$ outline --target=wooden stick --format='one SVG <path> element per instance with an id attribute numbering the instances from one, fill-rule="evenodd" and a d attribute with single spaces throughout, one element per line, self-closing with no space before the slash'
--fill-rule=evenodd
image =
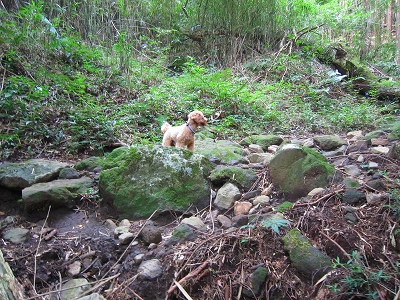
<path id="1" fill-rule="evenodd" d="M 333 243 L 342 251 L 344 255 L 350 259 L 351 259 L 351 257 L 339 244 L 327 235 L 321 231 L 320 232 L 321 234 L 328 239 Z"/>
<path id="2" fill-rule="evenodd" d="M 196 276 L 205 268 L 210 264 L 208 263 L 210 262 L 206 261 L 204 262 L 194 270 L 178 281 L 178 282 L 180 285 L 184 285 L 185 282 L 192 278 Z M 171 295 L 177 288 L 177 285 L 175 284 L 168 288 L 167 295 Z M 173 282 L 175 283 L 175 281 Z"/>
<path id="3" fill-rule="evenodd" d="M 307 206 L 316 204 L 321 201 L 326 199 L 338 193 L 344 192 L 344 189 L 340 189 L 325 195 L 312 202 L 302 203 L 295 203 L 292 208 L 294 207 L 303 206 Z"/>

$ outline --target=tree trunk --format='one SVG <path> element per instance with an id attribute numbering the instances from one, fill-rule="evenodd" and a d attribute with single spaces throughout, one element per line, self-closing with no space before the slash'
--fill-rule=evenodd
<path id="1" fill-rule="evenodd" d="M 27 298 L 24 296 L 23 289 L 15 278 L 13 273 L 9 265 L 4 259 L 3 254 L 0 249 L 0 299 L 5 300 L 19 300 Z"/>

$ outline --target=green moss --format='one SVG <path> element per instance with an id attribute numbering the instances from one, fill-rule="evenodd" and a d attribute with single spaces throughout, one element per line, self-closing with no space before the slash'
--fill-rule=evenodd
<path id="1" fill-rule="evenodd" d="M 293 203 L 288 201 L 286 201 L 284 202 L 277 207 L 277 211 L 281 213 L 285 212 L 291 209 L 293 205 Z"/>
<path id="2" fill-rule="evenodd" d="M 253 135 L 248 137 L 247 137 L 239 144 L 246 146 L 250 145 L 251 144 L 256 144 L 262 147 L 265 152 L 269 146 L 274 145 L 279 145 L 283 142 L 282 138 L 276 135 Z"/>
<path id="3" fill-rule="evenodd" d="M 106 158 L 109 168 L 101 172 L 99 180 L 99 186 L 101 194 L 107 201 L 119 208 L 123 217 L 146 217 L 150 215 L 156 210 L 162 211 L 172 209 L 184 211 L 192 204 L 201 200 L 209 198 L 209 184 L 206 178 L 214 165 L 204 157 L 190 151 L 172 147 L 150 146 L 136 146 L 114 153 Z"/>
<path id="4" fill-rule="evenodd" d="M 400 121 L 399 121 L 395 123 L 394 124 L 392 128 L 392 130 L 388 137 L 391 139 L 400 139 Z"/>
<path id="5" fill-rule="evenodd" d="M 228 166 L 224 167 L 220 167 L 215 169 L 211 171 L 210 177 L 211 181 L 212 181 L 218 184 L 229 182 L 237 184 L 243 188 L 251 188 L 252 185 L 258 178 L 254 170 L 250 169 L 245 169 L 234 166 Z"/>
<path id="6" fill-rule="evenodd" d="M 91 157 L 86 159 L 85 159 L 77 163 L 74 167 L 77 170 L 86 170 L 91 171 L 95 168 L 103 165 L 103 159 L 99 157 Z"/>

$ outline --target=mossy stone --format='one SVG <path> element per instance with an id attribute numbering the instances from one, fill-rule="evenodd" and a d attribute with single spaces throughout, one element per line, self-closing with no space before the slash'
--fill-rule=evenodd
<path id="1" fill-rule="evenodd" d="M 289 252 L 289 256 L 293 266 L 301 273 L 306 276 L 311 280 L 317 281 L 320 278 L 330 270 L 332 265 L 331 260 L 328 256 L 317 249 L 318 248 L 313 247 L 309 240 L 301 234 L 300 230 L 293 228 L 283 237 L 284 249 Z"/>
<path id="2" fill-rule="evenodd" d="M 252 135 L 247 137 L 240 142 L 240 145 L 244 146 L 248 146 L 251 144 L 255 144 L 261 146 L 264 151 L 267 151 L 268 147 L 272 145 L 280 145 L 284 141 L 283 140 L 280 136 L 274 135 Z"/>
<path id="3" fill-rule="evenodd" d="M 215 169 L 211 171 L 210 178 L 213 183 L 217 185 L 222 185 L 227 182 L 230 182 L 246 190 L 250 189 L 254 183 L 258 179 L 257 175 L 253 169 L 244 169 L 239 167 L 233 166 L 222 166 Z"/>
<path id="4" fill-rule="evenodd" d="M 326 161 L 328 160 L 321 154 L 312 149 L 294 144 L 288 144 L 281 147 L 281 148 L 270 161 L 269 166 L 272 183 L 281 190 L 289 201 L 297 199 L 307 195 L 312 189 L 326 186 L 333 178 L 336 169 Z"/>
<path id="5" fill-rule="evenodd" d="M 119 148 L 110 153 L 105 159 L 99 179 L 99 190 L 104 202 L 118 208 L 122 217 L 133 218 L 149 217 L 154 211 L 161 212 L 171 210 L 182 212 L 190 207 L 205 208 L 209 203 L 210 184 L 207 178 L 214 165 L 203 156 L 184 149 L 154 145 L 145 146 L 140 145 L 135 147 L 125 148 Z"/>
<path id="6" fill-rule="evenodd" d="M 77 163 L 74 167 L 75 169 L 79 171 L 83 170 L 92 171 L 97 167 L 102 166 L 102 161 L 103 159 L 99 157 L 90 157 L 88 158 L 83 160 Z"/>
<path id="7" fill-rule="evenodd" d="M 242 147 L 238 144 L 227 140 L 222 140 L 214 141 L 214 139 L 204 137 L 203 139 L 196 140 L 195 147 L 195 152 L 203 155 L 211 161 L 219 164 L 234 165 L 241 163 L 247 163 L 247 161 L 243 155 L 243 151 Z"/>

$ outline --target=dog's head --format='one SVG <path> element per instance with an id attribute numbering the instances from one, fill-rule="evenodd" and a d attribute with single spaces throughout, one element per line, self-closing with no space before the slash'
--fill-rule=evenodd
<path id="1" fill-rule="evenodd" d="M 201 126 L 205 126 L 207 122 L 207 118 L 205 118 L 202 112 L 197 110 L 192 112 L 188 115 L 188 119 L 190 122 L 190 120 Z"/>

